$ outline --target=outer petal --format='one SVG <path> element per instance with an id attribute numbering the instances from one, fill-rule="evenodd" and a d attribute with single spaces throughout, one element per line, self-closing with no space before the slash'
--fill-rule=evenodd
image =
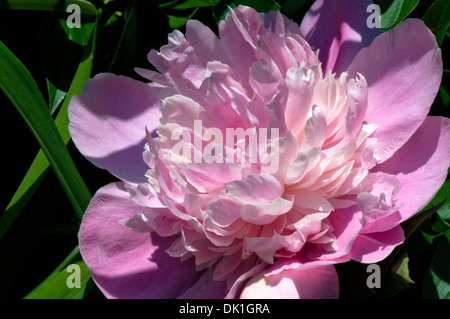
<path id="1" fill-rule="evenodd" d="M 339 74 L 347 69 L 348 66 L 360 49 L 369 45 L 375 37 L 379 35 L 379 29 L 375 28 L 369 28 L 365 22 L 369 14 L 366 7 L 374 3 L 370 0 L 348 0 L 344 1 L 336 0 L 317 0 L 312 6 L 305 16 L 301 24 L 300 28 L 304 36 L 313 49 L 319 49 L 319 59 L 323 64 L 324 74 L 331 70 Z"/>
<path id="2" fill-rule="evenodd" d="M 177 258 L 173 258 L 167 255 L 165 251 L 173 241 L 172 237 L 164 238 L 153 234 L 133 232 L 126 227 L 119 224 L 119 220 L 133 217 L 137 213 L 148 210 L 130 200 L 122 182 L 110 184 L 98 190 L 91 202 L 83 218 L 79 234 L 79 242 L 81 254 L 89 269 L 95 282 L 105 295 L 110 298 L 176 298 L 194 284 L 198 277 L 192 259 L 182 262 Z"/>
<path id="3" fill-rule="evenodd" d="M 326 266 L 322 266 L 306 269 L 286 269 L 279 273 L 272 275 L 267 275 L 267 271 L 262 271 L 249 280 L 241 294 L 241 299 L 337 299 L 339 295 L 339 280 L 334 266 L 330 265 Z"/>
<path id="4" fill-rule="evenodd" d="M 150 88 L 145 83 L 126 77 L 105 73 L 96 76 L 85 84 L 82 95 L 75 96 L 71 101 L 69 108 L 69 117 L 70 121 L 69 130 L 72 138 L 80 152 L 96 166 L 106 169 L 112 174 L 124 180 L 132 182 L 143 182 L 147 180 L 144 175 L 148 168 L 142 157 L 145 144 L 145 128 L 152 132 L 159 126 L 160 110 L 160 102 L 152 93 Z"/>
<path id="5" fill-rule="evenodd" d="M 399 226 L 397 226 L 388 231 L 377 233 L 365 234 L 358 236 L 354 242 L 352 248 L 350 255 L 352 259 L 362 263 L 375 263 L 384 259 L 393 251 L 395 247 L 403 243 L 404 239 L 405 239 L 403 229 Z"/>
<path id="6" fill-rule="evenodd" d="M 226 281 L 215 281 L 213 278 L 214 269 L 208 269 L 203 275 L 194 285 L 180 296 L 177 298 L 182 299 L 224 299 L 227 292 L 227 288 Z"/>
<path id="7" fill-rule="evenodd" d="M 369 47 L 361 50 L 350 65 L 349 70 L 349 76 L 354 77 L 358 71 L 365 77 L 369 87 L 368 92 L 369 98 L 365 121 L 376 124 L 377 128 L 374 137 L 378 139 L 376 154 L 382 162 L 388 158 L 405 143 L 423 122 L 438 91 L 442 75 L 442 56 L 434 36 L 421 20 L 415 19 L 407 19 L 393 29 L 377 37 Z"/>
<path id="8" fill-rule="evenodd" d="M 425 207 L 435 195 L 447 177 L 447 171 L 450 165 L 450 119 L 441 117 L 428 117 L 407 143 L 388 160 L 374 168 L 375 171 L 396 175 L 402 185 L 397 197 L 397 203 L 403 205 L 399 211 L 401 216 L 400 221 L 404 221 Z"/>

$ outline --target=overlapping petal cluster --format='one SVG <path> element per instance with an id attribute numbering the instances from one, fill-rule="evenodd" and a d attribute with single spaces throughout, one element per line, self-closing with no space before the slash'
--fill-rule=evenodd
<path id="1" fill-rule="evenodd" d="M 69 109 L 71 134 L 79 150 L 97 166 L 107 169 L 123 181 L 105 186 L 96 193 L 86 213 L 80 231 L 80 249 L 95 281 L 108 297 L 252 298 L 256 297 L 333 298 L 339 295 L 338 279 L 333 264 L 353 260 L 370 263 L 383 259 L 405 239 L 400 224 L 425 206 L 444 182 L 450 162 L 450 121 L 445 118 L 427 116 L 441 81 L 442 58 L 433 35 L 420 20 L 408 19 L 392 30 L 380 35 L 377 30 L 368 28 L 363 13 L 370 1 L 347 1 L 344 6 L 336 1 L 316 1 L 299 27 L 279 12 L 258 13 L 252 8 L 241 6 L 231 10 L 219 27 L 219 37 L 197 20 L 187 22 L 185 35 L 176 30 L 169 35 L 169 43 L 158 51 L 152 49 L 147 58 L 157 70 L 135 69 L 148 83 L 110 74 L 100 74 L 86 84 L 83 94 L 74 98 Z"/>

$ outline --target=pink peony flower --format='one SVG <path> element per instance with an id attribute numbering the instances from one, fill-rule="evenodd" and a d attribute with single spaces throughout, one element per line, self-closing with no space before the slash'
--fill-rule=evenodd
<path id="1" fill-rule="evenodd" d="M 262 14 L 243 6 L 233 9 L 219 25 L 219 38 L 199 21 L 187 22 L 185 35 L 176 30 L 169 35 L 169 43 L 158 51 L 151 51 L 147 58 L 157 71 L 136 69 L 149 83 L 111 74 L 100 74 L 86 83 L 83 94 L 72 98 L 69 110 L 71 135 L 80 152 L 94 164 L 121 179 L 98 190 L 84 216 L 79 233 L 81 253 L 97 285 L 108 298 L 338 298 L 339 286 L 334 264 L 353 260 L 364 263 L 379 262 L 404 240 L 401 223 L 421 210 L 433 197 L 445 180 L 450 162 L 450 122 L 447 118 L 427 116 L 440 84 L 442 72 L 441 52 L 432 33 L 419 19 L 408 19 L 393 29 L 382 34 L 366 26 L 368 1 L 355 0 L 342 2 L 317 0 L 299 26 L 278 12 Z"/>

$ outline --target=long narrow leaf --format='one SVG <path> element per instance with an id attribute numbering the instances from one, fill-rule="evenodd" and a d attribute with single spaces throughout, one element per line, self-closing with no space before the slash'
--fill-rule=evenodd
<path id="1" fill-rule="evenodd" d="M 20 213 L 36 190 L 46 175 L 49 170 L 50 164 L 41 148 L 38 153 L 25 176 L 7 207 L 0 220 L 1 224 L 0 231 L 0 238 L 2 237 Z M 65 145 L 69 142 L 70 138 L 68 130 L 68 107 L 71 97 L 82 92 L 82 88 L 86 80 L 90 77 L 93 64 L 93 60 L 95 48 L 97 27 L 95 27 L 91 35 L 91 40 L 86 50 L 86 57 L 79 65 L 65 99 L 56 118 L 55 123 Z"/>
<path id="2" fill-rule="evenodd" d="M 11 101 L 23 118 L 32 132 L 42 149 L 55 172 L 67 195 L 72 204 L 77 215 L 81 217 L 90 200 L 91 196 L 84 182 L 80 176 L 51 116 L 46 103 L 38 87 L 30 73 L 11 51 L 0 41 L 0 87 Z"/>
<path id="3" fill-rule="evenodd" d="M 82 299 L 94 285 L 87 267 L 81 257 L 78 245 L 55 270 L 37 287 L 23 299 Z"/>
<path id="4" fill-rule="evenodd" d="M 0 239 L 25 206 L 45 176 L 49 169 L 49 163 L 45 155 L 41 149 L 39 151 L 28 171 L 7 207 L 0 220 L 4 222 L 6 228 L 0 229 Z M 64 144 L 66 145 L 70 139 L 70 136 L 68 130 L 68 121 L 67 110 L 70 99 L 73 95 L 80 94 L 85 80 L 89 78 L 92 67 L 92 53 L 87 59 L 80 63 L 79 67 L 65 100 L 64 101 L 60 111 L 57 116 L 55 122 L 58 131 L 62 138 Z"/>

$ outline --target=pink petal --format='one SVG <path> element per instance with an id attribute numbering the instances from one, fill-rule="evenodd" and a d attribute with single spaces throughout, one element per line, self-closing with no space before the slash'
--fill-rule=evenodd
<path id="1" fill-rule="evenodd" d="M 306 255 L 313 260 L 312 261 L 300 260 L 306 264 L 310 263 L 314 264 L 321 261 L 335 263 L 349 260 L 350 258 L 348 255 L 352 249 L 352 245 L 363 229 L 362 214 L 356 204 L 350 207 L 343 209 L 338 209 L 331 213 L 328 218 L 333 229 L 333 233 L 336 238 L 336 244 L 337 248 L 336 252 L 323 253 L 325 252 L 319 248 L 315 248 L 310 250 Z"/>
<path id="2" fill-rule="evenodd" d="M 313 48 L 315 50 L 319 49 L 319 60 L 323 63 L 324 74 L 331 70 L 339 75 L 342 72 L 346 70 L 350 63 L 361 48 L 368 46 L 374 38 L 379 35 L 379 29 L 375 28 L 369 28 L 365 22 L 369 14 L 367 11 L 367 7 L 374 2 L 370 0 L 348 0 L 344 1 L 334 0 L 317 0 L 312 6 L 305 16 L 301 24 L 300 28 L 305 38 Z"/>
<path id="3" fill-rule="evenodd" d="M 265 27 L 260 29 L 259 38 L 259 44 L 262 50 L 264 50 L 272 59 L 280 71 L 282 76 L 284 77 L 288 69 L 293 66 L 298 67 L 298 62 L 287 44 L 287 41 L 290 31 L 300 34 L 299 27 L 289 20 L 278 11 L 273 11 L 263 15 Z M 286 30 L 288 27 L 290 30 Z"/>
<path id="4" fill-rule="evenodd" d="M 427 117 L 424 122 L 409 140 L 388 160 L 374 168 L 374 172 L 376 171 L 394 175 L 398 178 L 402 185 L 397 197 L 397 203 L 403 205 L 399 211 L 400 215 L 399 222 L 407 219 L 425 207 L 434 196 L 442 185 L 447 176 L 447 171 L 450 165 L 450 119 L 441 117 Z"/>
<path id="5" fill-rule="evenodd" d="M 239 78 L 245 81 L 248 76 L 248 71 L 252 64 L 254 62 L 260 58 L 257 46 L 257 35 L 262 23 L 260 15 L 252 8 L 243 6 L 239 6 L 231 11 L 219 24 L 219 36 L 223 45 L 224 50 L 231 60 L 231 62 L 240 74 Z"/>
<path id="6" fill-rule="evenodd" d="M 266 263 L 261 263 L 244 272 L 236 279 L 236 280 L 231 287 L 225 299 L 235 299 L 239 298 L 241 292 L 249 278 L 251 278 L 260 272 L 264 269 L 268 267 Z"/>
<path id="7" fill-rule="evenodd" d="M 288 212 L 292 208 L 293 202 L 280 197 L 278 197 L 270 203 L 262 203 L 258 202 L 246 204 L 242 207 L 241 212 L 241 218 L 246 221 L 253 224 L 258 225 L 266 225 L 272 223 L 277 217 L 282 215 Z"/>
<path id="8" fill-rule="evenodd" d="M 298 136 L 303 128 L 308 117 L 314 92 L 315 76 L 316 78 L 315 66 L 308 68 L 303 65 L 301 65 L 298 69 L 294 68 L 289 69 L 286 76 L 286 83 L 289 93 L 286 104 L 285 116 L 287 128 L 292 131 L 295 136 Z"/>
<path id="9" fill-rule="evenodd" d="M 283 185 L 275 178 L 271 175 L 262 173 L 260 174 L 249 174 L 247 177 L 247 182 L 240 180 L 235 180 L 227 183 L 227 188 L 228 192 L 237 197 L 243 200 L 255 202 L 269 202 L 283 195 L 284 189 Z"/>
<path id="10" fill-rule="evenodd" d="M 226 296 L 227 290 L 226 281 L 216 281 L 213 279 L 214 269 L 209 269 L 204 273 L 194 285 L 177 298 L 180 299 L 222 299 Z"/>
<path id="11" fill-rule="evenodd" d="M 229 59 L 224 50 L 222 45 L 220 41 L 213 31 L 204 25 L 200 21 L 194 20 L 189 20 L 186 24 L 186 38 L 190 45 L 192 46 L 193 50 L 197 56 L 198 61 L 206 68 L 207 63 L 211 61 L 220 61 L 227 64 L 229 63 Z"/>
<path id="12" fill-rule="evenodd" d="M 94 280 L 103 293 L 109 298 L 175 298 L 184 292 L 196 282 L 198 276 L 192 259 L 182 262 L 177 258 L 169 257 L 165 251 L 175 239 L 171 237 L 163 238 L 154 234 L 134 232 L 119 224 L 120 220 L 131 218 L 137 214 L 148 209 L 138 205 L 130 200 L 122 182 L 107 185 L 97 191 L 88 208 L 83 218 L 79 234 L 79 241 L 80 249 L 83 259 L 89 268 Z"/>
<path id="13" fill-rule="evenodd" d="M 262 98 L 263 102 L 266 103 L 270 102 L 274 96 L 279 90 L 285 86 L 283 78 L 278 69 L 264 60 L 260 60 L 253 63 L 250 69 L 250 77 L 249 82 L 251 86 L 258 96 Z"/>
<path id="14" fill-rule="evenodd" d="M 72 138 L 80 152 L 96 166 L 106 169 L 112 174 L 124 180 L 131 182 L 141 182 L 146 181 L 145 174 L 148 168 L 143 159 L 142 155 L 146 141 L 146 126 L 151 133 L 159 126 L 160 108 L 160 102 L 152 93 L 150 88 L 144 83 L 127 77 L 104 73 L 98 75 L 86 82 L 82 94 L 72 98 L 69 108 L 69 130 Z"/>
<path id="15" fill-rule="evenodd" d="M 388 158 L 405 143 L 423 122 L 438 91 L 442 75 L 442 56 L 434 36 L 421 20 L 415 19 L 407 19 L 393 29 L 382 34 L 374 40 L 370 47 L 362 49 L 354 59 L 349 68 L 349 73 L 352 78 L 357 72 L 362 74 L 366 79 L 369 88 L 368 93 L 369 99 L 365 122 L 377 124 L 377 129 L 373 137 L 378 138 L 376 155 L 382 162 Z"/>
<path id="16" fill-rule="evenodd" d="M 241 299 L 337 299 L 339 295 L 339 280 L 334 266 L 330 265 L 328 266 L 322 266 L 306 269 L 288 269 L 273 275 L 268 275 L 267 270 L 261 272 L 249 280 L 241 294 Z"/>
<path id="17" fill-rule="evenodd" d="M 240 213 L 242 205 L 238 200 L 228 196 L 224 195 L 218 195 L 208 202 L 207 215 L 216 226 L 225 227 L 230 226 L 234 222 L 240 218 Z"/>
<path id="18" fill-rule="evenodd" d="M 353 243 L 350 255 L 352 259 L 362 263 L 376 263 L 386 258 L 394 249 L 398 245 L 402 244 L 405 238 L 402 228 L 399 225 L 390 230 L 383 232 L 359 235 Z"/>

